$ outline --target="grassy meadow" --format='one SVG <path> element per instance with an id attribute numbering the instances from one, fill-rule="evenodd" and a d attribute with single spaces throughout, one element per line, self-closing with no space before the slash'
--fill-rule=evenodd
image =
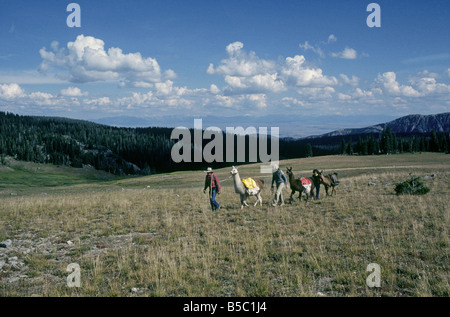
<path id="1" fill-rule="evenodd" d="M 224 189 L 217 199 L 222 206 L 220 212 L 212 213 L 209 207 L 208 196 L 202 192 L 205 174 L 201 172 L 184 172 L 144 177 L 120 178 L 92 170 L 66 168 L 10 161 L 9 167 L 0 167 L 0 241 L 11 239 L 11 246 L 0 250 L 0 296 L 264 296 L 449 296 L 449 241 L 450 155 L 434 153 L 379 156 L 332 156 L 282 161 L 279 165 L 284 169 L 292 166 L 295 176 L 310 176 L 314 168 L 339 172 L 340 182 L 336 196 L 326 197 L 322 186 L 320 200 L 296 201 L 281 207 L 272 207 L 273 195 L 270 190 L 271 174 L 259 174 L 260 164 L 241 166 L 240 177 L 264 178 L 263 207 L 252 207 L 255 197 L 249 197 L 250 208 L 240 209 L 239 196 L 235 195 L 229 167 L 215 171 Z M 394 184 L 409 178 L 409 172 L 420 177 L 432 191 L 423 196 L 395 196 Z M 67 287 L 67 265 L 78 262 L 81 270 L 81 287 Z M 366 280 L 370 273 L 365 270 L 370 263 L 378 263 L 381 269 L 381 287 L 367 287 Z M 288 199 L 291 191 L 284 191 L 284 198 Z"/>

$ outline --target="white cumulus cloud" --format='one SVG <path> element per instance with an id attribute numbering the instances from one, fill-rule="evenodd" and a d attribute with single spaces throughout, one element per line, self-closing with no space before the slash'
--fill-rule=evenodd
<path id="1" fill-rule="evenodd" d="M 327 44 L 328 43 L 332 43 L 337 41 L 337 37 L 333 34 L 330 34 L 328 38 Z"/>
<path id="2" fill-rule="evenodd" d="M 351 78 L 344 74 L 340 74 L 340 76 L 343 82 L 346 84 L 357 87 L 359 83 L 359 79 L 356 75 L 355 77 L 353 74 Z"/>
<path id="3" fill-rule="evenodd" d="M 436 79 L 432 77 L 422 77 L 418 78 L 412 78 L 411 83 L 416 90 L 423 96 L 427 96 L 433 94 L 450 94 L 450 85 L 448 85 L 444 83 L 438 83 Z"/>
<path id="4" fill-rule="evenodd" d="M 290 108 L 294 106 L 300 107 L 304 107 L 305 105 L 304 101 L 301 100 L 296 98 L 290 97 L 283 97 L 281 100 L 282 103 L 285 107 Z"/>
<path id="5" fill-rule="evenodd" d="M 299 47 L 305 51 L 310 50 L 317 54 L 321 57 L 325 57 L 325 53 L 323 51 L 320 47 L 316 45 L 316 46 L 311 45 L 308 41 L 304 41 L 306 42 L 303 44 L 299 44 Z"/>
<path id="6" fill-rule="evenodd" d="M 215 68 L 213 64 L 210 64 L 207 70 L 207 74 L 214 74 L 245 77 L 274 72 L 276 66 L 275 62 L 262 59 L 256 56 L 254 52 L 250 52 L 249 54 L 242 50 L 244 46 L 241 42 L 235 42 L 228 45 L 226 48 L 228 54 L 228 58 L 221 61 L 221 64 Z"/>
<path id="7" fill-rule="evenodd" d="M 336 85 L 338 82 L 336 78 L 332 76 L 327 76 L 323 74 L 322 69 L 309 67 L 305 65 L 306 58 L 302 55 L 297 55 L 294 57 L 287 57 L 281 71 L 282 78 L 286 80 L 286 82 L 298 87 L 312 87 Z"/>
<path id="8" fill-rule="evenodd" d="M 106 50 L 104 41 L 91 36 L 78 35 L 74 42 L 68 42 L 66 48 L 59 49 L 58 45 L 51 43 L 52 50 L 48 51 L 45 47 L 40 50 L 40 55 L 42 59 L 40 70 L 44 72 L 52 70 L 56 71 L 59 76 L 76 83 L 82 83 L 100 81 L 115 81 L 120 80 L 131 83 L 139 82 L 152 83 L 162 81 L 166 76 L 173 79 L 176 75 L 172 70 L 168 70 L 162 73 L 161 69 L 156 59 L 150 57 L 144 58 L 139 52 L 135 53 L 124 53 L 121 48 L 113 47 Z"/>
<path id="9" fill-rule="evenodd" d="M 25 92 L 24 91 L 18 84 L 14 83 L 10 84 L 0 84 L 0 99 L 12 100 L 13 99 L 20 98 L 25 96 Z"/>
<path id="10" fill-rule="evenodd" d="M 220 64 L 216 67 L 211 63 L 207 70 L 207 74 L 213 75 L 214 74 L 222 75 L 227 86 L 224 90 L 228 94 L 245 93 L 254 94 L 270 92 L 279 92 L 285 90 L 284 84 L 278 76 L 277 69 L 277 64 L 273 61 L 261 59 L 253 52 L 247 53 L 243 50 L 244 44 L 241 42 L 235 42 L 227 45 L 226 50 L 228 57 L 222 60 Z"/>
<path id="11" fill-rule="evenodd" d="M 332 58 L 333 57 L 345 59 L 356 59 L 358 55 L 356 50 L 352 48 L 346 47 L 343 51 L 336 53 L 331 53 Z"/>
<path id="12" fill-rule="evenodd" d="M 65 89 L 63 89 L 59 92 L 62 96 L 73 97 L 78 97 L 87 96 L 88 94 L 88 92 L 82 92 L 80 88 L 76 87 L 69 87 Z"/>
<path id="13" fill-rule="evenodd" d="M 376 82 L 380 84 L 388 94 L 399 96 L 412 97 L 417 97 L 421 94 L 411 86 L 401 85 L 396 79 L 396 74 L 393 72 L 386 72 L 377 76 Z"/>
<path id="14" fill-rule="evenodd" d="M 227 57 L 220 62 L 217 66 L 210 64 L 207 70 L 207 74 L 215 74 L 223 76 L 226 86 L 221 90 L 223 94 L 228 96 L 235 95 L 248 95 L 276 93 L 285 92 L 291 88 L 296 89 L 299 94 L 311 96 L 316 95 L 319 90 L 301 90 L 304 88 L 322 88 L 325 96 L 329 96 L 335 92 L 330 86 L 338 85 L 338 80 L 333 76 L 328 76 L 322 73 L 322 69 L 307 65 L 304 55 L 297 55 L 293 57 L 288 57 L 283 60 L 276 61 L 263 59 L 257 56 L 255 52 L 247 53 L 244 49 L 244 44 L 240 42 L 235 42 L 230 44 L 226 47 Z M 353 84 L 359 79 L 356 77 L 349 78 L 345 76 L 349 83 Z M 230 101 L 226 99 L 225 105 L 230 106 Z M 261 102 L 260 105 L 265 104 Z"/>

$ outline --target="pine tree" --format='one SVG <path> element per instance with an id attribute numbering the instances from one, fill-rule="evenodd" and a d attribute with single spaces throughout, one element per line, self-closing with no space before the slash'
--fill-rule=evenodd
<path id="1" fill-rule="evenodd" d="M 419 151 L 422 152 L 428 151 L 427 150 L 427 149 L 425 137 L 422 137 L 420 141 L 419 147 Z"/>
<path id="2" fill-rule="evenodd" d="M 415 136 L 414 135 L 412 143 L 411 150 L 414 153 L 419 151 L 419 142 L 417 137 Z"/>
<path id="3" fill-rule="evenodd" d="M 431 133 L 431 137 L 429 143 L 429 151 L 434 152 L 439 152 L 439 144 L 437 136 L 435 130 L 433 129 Z"/>
<path id="4" fill-rule="evenodd" d="M 306 146 L 306 157 L 313 157 L 313 152 L 311 144 L 308 143 Z"/>
<path id="5" fill-rule="evenodd" d="M 377 142 L 373 136 L 372 135 L 368 137 L 368 153 L 369 155 L 378 154 L 378 146 Z"/>
<path id="6" fill-rule="evenodd" d="M 367 139 L 363 142 L 362 147 L 362 153 L 363 155 L 367 155 L 369 154 L 368 145 L 368 141 Z"/>
<path id="7" fill-rule="evenodd" d="M 358 138 L 358 140 L 356 148 L 356 153 L 360 154 L 358 155 L 363 155 L 363 141 L 360 135 Z"/>
<path id="8" fill-rule="evenodd" d="M 353 150 L 352 139 L 351 137 L 347 145 L 346 153 L 349 155 L 353 155 Z"/>
<path id="9" fill-rule="evenodd" d="M 380 149 L 383 154 L 388 154 L 392 153 L 393 149 L 393 136 L 389 127 L 388 125 L 383 131 L 382 134 L 380 144 Z"/>
<path id="10" fill-rule="evenodd" d="M 341 142 L 340 149 L 340 154 L 342 154 L 342 155 L 346 153 L 346 145 L 344 137 Z"/>

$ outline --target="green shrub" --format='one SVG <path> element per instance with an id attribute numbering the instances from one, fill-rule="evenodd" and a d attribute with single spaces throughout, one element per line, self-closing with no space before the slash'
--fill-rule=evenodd
<path id="1" fill-rule="evenodd" d="M 410 178 L 406 180 L 403 182 L 397 183 L 395 186 L 395 191 L 397 195 L 407 194 L 412 195 L 422 195 L 426 194 L 431 190 L 426 186 L 424 185 L 423 181 L 421 181 L 419 177 L 410 174 Z"/>

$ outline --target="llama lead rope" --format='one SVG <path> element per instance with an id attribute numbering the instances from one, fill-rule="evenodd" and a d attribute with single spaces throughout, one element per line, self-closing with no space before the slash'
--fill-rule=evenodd
<path id="1" fill-rule="evenodd" d="M 221 180 L 218 182 L 223 182 L 230 179 L 232 176 L 231 174 L 228 178 Z"/>

